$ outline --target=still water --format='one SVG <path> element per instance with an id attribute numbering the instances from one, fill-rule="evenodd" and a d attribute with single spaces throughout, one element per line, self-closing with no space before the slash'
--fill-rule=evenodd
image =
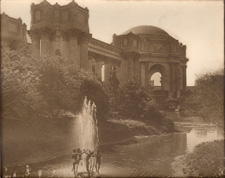
<path id="1" fill-rule="evenodd" d="M 100 172 L 101 177 L 168 177 L 177 175 L 173 169 L 172 164 L 176 158 L 187 153 L 192 152 L 195 146 L 203 142 L 211 141 L 216 140 L 223 139 L 223 133 L 219 131 L 216 127 L 209 124 L 201 123 L 176 122 L 176 127 L 187 131 L 165 135 L 151 136 L 145 136 L 135 137 L 134 141 L 128 144 L 121 145 L 111 145 L 106 148 L 102 148 L 102 163 L 101 167 Z M 49 175 L 54 169 L 54 173 L 61 177 L 73 177 L 72 166 L 72 162 L 71 155 L 65 155 L 67 156 L 60 157 L 47 162 L 35 165 L 32 165 L 33 171 L 36 172 L 41 169 Z M 79 171 L 85 171 L 85 165 L 79 166 Z"/>
<path id="2" fill-rule="evenodd" d="M 171 168 L 173 161 L 178 157 L 187 153 L 192 152 L 195 146 L 203 142 L 211 141 L 216 140 L 223 139 L 223 133 L 221 132 L 215 127 L 210 124 L 200 123 L 176 123 L 177 127 L 181 127 L 186 128 L 189 132 L 176 133 L 172 134 L 159 136 L 141 137 L 137 138 L 138 143 L 128 145 L 118 146 L 113 146 L 110 152 L 105 153 L 103 157 L 103 164 L 102 175 L 107 176 L 119 176 L 144 177 L 148 176 L 153 177 L 167 177 L 175 175 L 175 170 Z"/>

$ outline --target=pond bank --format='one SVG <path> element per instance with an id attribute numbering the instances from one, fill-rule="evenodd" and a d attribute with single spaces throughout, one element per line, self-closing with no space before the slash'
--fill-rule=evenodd
<path id="1" fill-rule="evenodd" d="M 182 156 L 193 151 L 194 148 L 199 144 L 203 142 L 217 140 L 223 137 L 216 127 L 209 124 L 196 122 L 197 123 L 188 123 L 185 119 L 182 126 L 182 122 L 177 122 L 175 127 L 180 127 L 180 126 L 189 128 L 190 132 L 181 132 L 153 135 L 135 135 L 128 138 L 126 137 L 134 131 L 130 128 L 137 124 L 136 122 L 124 121 L 129 127 L 119 126 L 118 130 L 114 130 L 115 136 L 117 138 L 112 141 L 104 142 L 100 145 L 102 153 L 102 166 L 100 172 L 102 177 L 129 177 L 127 176 L 136 177 L 145 177 L 149 176 L 156 177 L 169 177 L 182 174 L 176 171 L 180 167 L 176 165 L 176 161 L 179 161 Z M 71 150 L 63 155 L 52 159 L 48 161 L 39 162 L 39 163 L 30 165 L 34 169 L 34 174 L 40 169 L 44 170 L 46 175 L 50 175 L 53 169 L 56 170 L 57 174 L 62 175 L 62 174 L 66 177 L 73 177 L 71 170 Z M 129 129 L 129 134 L 125 135 L 125 136 L 120 133 L 115 133 L 119 130 L 124 129 L 125 134 Z M 12 167 L 19 173 L 24 167 Z M 85 167 L 80 165 L 80 171 L 85 171 Z M 113 123 L 116 127 L 118 124 Z M 181 166 L 179 170 L 183 170 Z"/>
<path id="2" fill-rule="evenodd" d="M 67 130 L 67 134 L 54 128 L 54 133 L 51 127 L 48 127 L 49 134 L 47 131 L 48 136 L 41 133 L 38 133 L 34 140 L 35 131 L 29 135 L 24 131 L 18 129 L 18 133 L 21 132 L 25 132 L 21 138 L 18 134 L 14 137 L 4 136 L 4 148 L 3 153 L 7 154 L 7 161 L 3 164 L 8 167 L 29 164 L 34 164 L 40 162 L 47 161 L 66 154 L 71 153 L 73 146 L 68 146 L 69 138 L 71 133 L 68 132 L 69 128 Z M 160 132 L 152 127 L 148 126 L 144 123 L 139 121 L 131 120 L 111 120 L 100 124 L 103 124 L 99 126 L 104 129 L 99 129 L 100 141 L 100 145 L 102 148 L 117 144 L 127 144 L 132 143 L 136 141 L 134 136 L 140 136 L 160 134 Z M 18 153 L 13 155 L 6 153 L 10 152 L 9 149 L 10 149 L 12 153 Z M 52 128 L 55 125 L 52 123 Z M 28 151 L 22 151 L 24 150 L 30 150 Z"/>

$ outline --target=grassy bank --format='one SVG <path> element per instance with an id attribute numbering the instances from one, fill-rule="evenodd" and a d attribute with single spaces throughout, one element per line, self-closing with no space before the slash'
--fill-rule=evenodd
<path id="1" fill-rule="evenodd" d="M 126 119 L 111 119 L 103 123 L 100 123 L 99 127 L 100 129 L 99 130 L 100 140 L 102 144 L 105 144 L 113 142 L 120 141 L 125 139 L 130 138 L 134 136 L 145 135 L 154 135 L 159 134 L 162 132 L 157 129 L 143 122 L 134 120 Z"/>
<path id="2" fill-rule="evenodd" d="M 178 158 L 175 161 L 173 165 L 177 173 L 176 174 L 180 176 L 197 177 L 219 177 L 223 175 L 224 165 L 224 140 L 218 140 L 216 141 L 203 143 L 199 145 L 197 145 L 193 152 Z"/>

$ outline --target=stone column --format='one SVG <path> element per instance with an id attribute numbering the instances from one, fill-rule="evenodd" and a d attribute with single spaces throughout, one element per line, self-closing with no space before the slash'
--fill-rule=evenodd
<path id="1" fill-rule="evenodd" d="M 170 92 L 173 96 L 175 92 L 175 67 L 174 63 L 171 63 L 170 66 Z"/>
<path id="2" fill-rule="evenodd" d="M 96 72 L 97 78 L 101 79 L 101 64 L 98 60 L 96 63 Z"/>
<path id="3" fill-rule="evenodd" d="M 40 55 L 40 38 L 38 34 L 31 33 L 30 36 L 31 36 L 32 44 L 32 49 L 34 53 L 34 54 L 39 55 Z"/>
<path id="4" fill-rule="evenodd" d="M 183 73 L 182 66 L 179 66 L 179 88 L 182 92 L 183 88 Z"/>
<path id="5" fill-rule="evenodd" d="M 161 90 L 164 90 L 165 88 L 165 79 L 163 75 L 162 75 L 160 79 L 161 86 Z"/>
<path id="6" fill-rule="evenodd" d="M 145 72 L 145 65 L 142 61 L 141 66 L 141 86 L 144 87 L 145 87 L 145 77 L 146 79 Z"/>
<path id="7" fill-rule="evenodd" d="M 56 50 L 60 50 L 61 54 L 62 53 L 61 46 L 61 34 L 59 30 L 57 28 L 56 33 L 52 42 L 53 50 L 52 48 L 52 53 L 55 54 Z"/>
<path id="8" fill-rule="evenodd" d="M 105 81 L 103 82 L 108 83 L 109 76 L 111 69 L 111 65 L 109 63 L 105 63 Z"/>
<path id="9" fill-rule="evenodd" d="M 180 73 L 178 64 L 175 64 L 175 97 L 180 97 L 180 76 L 181 74 Z"/>
<path id="10" fill-rule="evenodd" d="M 86 70 L 90 71 L 91 69 L 90 63 L 88 57 L 88 43 L 91 37 L 91 35 L 87 33 L 83 33 L 81 36 L 80 47 L 80 67 Z"/>
<path id="11" fill-rule="evenodd" d="M 149 63 L 145 63 L 147 62 L 143 63 L 145 64 L 145 88 L 148 90 L 150 90 L 150 84 L 149 79 L 150 81 L 149 76 Z"/>
<path id="12" fill-rule="evenodd" d="M 168 92 L 168 96 L 170 96 L 170 92 L 169 83 L 169 78 L 166 73 L 165 77 L 164 75 L 162 79 L 163 85 L 162 86 L 162 90 L 164 90 Z"/>
<path id="13" fill-rule="evenodd" d="M 40 47 L 41 45 L 41 49 L 40 51 L 42 52 L 40 52 L 42 56 L 49 55 L 50 53 L 50 49 L 51 51 L 50 46 L 50 32 L 47 30 L 43 31 L 42 30 L 41 37 L 41 43 Z"/>
<path id="14" fill-rule="evenodd" d="M 70 62 L 69 55 L 70 50 L 69 49 L 69 43 L 68 34 L 64 32 L 62 34 L 62 42 L 61 47 L 62 53 L 62 57 L 65 62 L 68 63 Z"/>
<path id="15" fill-rule="evenodd" d="M 70 63 L 72 63 L 76 65 L 78 67 L 80 67 L 80 62 L 78 46 L 78 43 L 79 33 L 80 35 L 79 31 L 75 30 L 73 30 L 69 32 L 69 51 Z"/>
<path id="16" fill-rule="evenodd" d="M 137 81 L 139 81 L 139 64 L 138 59 L 135 59 L 134 62 L 134 74 L 136 77 Z"/>
<path id="17" fill-rule="evenodd" d="M 119 75 L 117 75 L 119 82 L 120 80 L 120 86 L 123 86 L 127 83 L 128 79 L 128 70 L 127 70 L 128 68 L 127 63 L 128 63 L 126 59 L 122 59 L 119 67 L 117 70 L 117 74 Z"/>
<path id="18" fill-rule="evenodd" d="M 186 84 L 187 86 L 186 81 L 186 70 L 187 66 L 186 65 L 182 67 L 183 71 L 182 78 L 183 76 L 183 84 L 182 82 L 183 86 L 183 91 L 186 91 Z"/>

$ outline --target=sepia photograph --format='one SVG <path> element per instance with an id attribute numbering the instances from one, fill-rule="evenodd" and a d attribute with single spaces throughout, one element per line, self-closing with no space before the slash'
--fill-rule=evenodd
<path id="1" fill-rule="evenodd" d="M 0 0 L 1 19 L 1 163 L 1 178 L 69 178 L 144 177 L 149 178 L 184 177 L 225 177 L 224 134 L 224 2 L 220 0 L 67 0 Z"/>

